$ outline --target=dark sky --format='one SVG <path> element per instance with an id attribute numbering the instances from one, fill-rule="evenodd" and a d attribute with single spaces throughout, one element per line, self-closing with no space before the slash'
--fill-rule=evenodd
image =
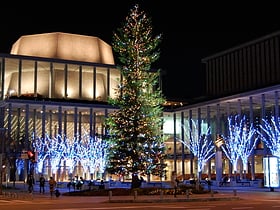
<path id="1" fill-rule="evenodd" d="M 23 1 L 19 3 L 12 2 L 11 5 L 1 6 L 0 39 L 0 53 L 9 53 L 12 45 L 20 36 L 40 33 L 57 32 L 73 33 L 84 35 L 97 36 L 111 45 L 113 32 L 121 26 L 133 5 L 137 2 L 152 20 L 154 35 L 163 34 L 163 40 L 160 46 L 161 55 L 159 60 L 152 66 L 163 71 L 163 93 L 169 99 L 185 99 L 197 97 L 203 94 L 204 86 L 204 72 L 201 59 L 216 53 L 276 31 L 280 30 L 280 14 L 278 6 L 268 1 L 252 1 L 251 4 L 234 1 L 220 1 L 224 3 L 209 1 L 194 1 L 172 0 L 109 0 L 99 1 L 66 1 L 66 4 L 58 1 L 40 1 L 35 4 L 30 4 Z"/>

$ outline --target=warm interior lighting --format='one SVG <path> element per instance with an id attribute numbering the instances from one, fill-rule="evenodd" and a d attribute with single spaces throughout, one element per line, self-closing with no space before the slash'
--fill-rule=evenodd
<path id="1" fill-rule="evenodd" d="M 10 54 L 34 56 L 70 60 L 101 63 L 104 64 L 109 64 L 114 65 L 114 60 L 111 46 L 99 38 L 97 37 L 80 35 L 72 34 L 57 32 L 49 33 L 21 36 L 13 45 Z"/>

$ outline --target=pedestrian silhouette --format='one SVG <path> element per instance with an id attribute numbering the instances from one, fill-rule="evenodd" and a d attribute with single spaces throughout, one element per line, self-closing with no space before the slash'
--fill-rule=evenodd
<path id="1" fill-rule="evenodd" d="M 56 184 L 56 181 L 52 178 L 54 177 L 50 177 L 49 182 L 49 188 L 51 197 L 54 195 L 57 182 Z"/>
<path id="2" fill-rule="evenodd" d="M 40 193 L 43 193 L 44 195 L 45 191 L 45 179 L 43 175 L 42 173 L 39 179 L 39 181 Z"/>
<path id="3" fill-rule="evenodd" d="M 33 191 L 33 187 L 34 189 L 33 184 L 34 186 L 35 182 L 34 178 L 32 174 L 29 174 L 28 177 L 27 181 L 28 185 L 28 189 L 29 193 L 32 193 Z"/>

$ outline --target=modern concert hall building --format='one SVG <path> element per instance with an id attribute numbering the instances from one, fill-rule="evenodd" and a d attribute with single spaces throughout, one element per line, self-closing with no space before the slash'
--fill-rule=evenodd
<path id="1" fill-rule="evenodd" d="M 13 45 L 10 54 L 0 54 L 0 109 L 1 155 L 5 165 L 2 175 L 2 180 L 9 181 L 17 180 L 22 181 L 26 179 L 28 170 L 34 169 L 37 175 L 43 173 L 46 177 L 53 176 L 59 181 L 66 181 L 77 175 L 89 179 L 109 178 L 104 173 L 104 166 L 102 149 L 105 145 L 101 138 L 105 133 L 103 122 L 106 116 L 115 109 L 107 103 L 107 96 L 114 97 L 114 89 L 122 78 L 120 73 L 115 64 L 111 46 L 97 37 L 95 37 L 57 32 L 22 36 Z M 205 64 L 206 82 L 206 95 L 197 100 L 182 104 L 178 102 L 173 103 L 169 101 L 164 112 L 164 123 L 163 130 L 166 138 L 167 168 L 166 181 L 170 180 L 171 172 L 175 170 L 182 179 L 188 179 L 197 173 L 196 157 L 177 139 L 186 139 L 186 131 L 182 125 L 190 124 L 192 120 L 198 121 L 197 135 L 201 135 L 210 127 L 212 139 L 216 143 L 217 137 L 228 136 L 228 117 L 233 115 L 246 116 L 249 121 L 256 125 L 261 123 L 261 119 L 279 115 L 280 49 L 279 45 L 280 31 L 208 57 L 201 60 Z M 248 165 L 244 166 L 239 160 L 237 173 L 241 174 L 245 169 L 247 178 L 253 180 L 263 177 L 263 157 L 271 153 L 261 140 L 258 140 L 252 153 L 248 158 Z M 231 175 L 233 171 L 230 161 L 216 146 L 215 155 L 205 163 L 202 174 L 218 181 L 225 175 Z M 36 154 L 36 161 L 33 163 L 27 160 L 26 152 L 35 149 L 44 149 L 44 154 Z M 152 177 L 152 181 L 160 181 L 159 177 Z M 26 151 L 19 155 L 17 151 Z"/>

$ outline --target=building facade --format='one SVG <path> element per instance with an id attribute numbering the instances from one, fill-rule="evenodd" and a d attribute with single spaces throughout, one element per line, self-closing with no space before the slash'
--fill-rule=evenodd
<path id="1" fill-rule="evenodd" d="M 107 97 L 114 97 L 114 90 L 121 79 L 120 72 L 114 64 L 111 47 L 98 38 L 62 33 L 50 33 L 22 37 L 14 44 L 10 55 L 0 55 L 1 65 L 0 73 L 1 113 L 0 127 L 2 128 L 2 157 L 7 167 L 2 177 L 7 177 L 8 181 L 13 180 L 25 180 L 27 173 L 36 169 L 35 174 L 42 173 L 48 177 L 53 176 L 58 180 L 69 180 L 71 176 L 78 175 L 88 179 L 100 176 L 104 166 L 100 158 L 91 165 L 82 161 L 89 161 L 93 154 L 89 154 L 88 144 L 94 141 L 95 151 L 101 150 L 104 131 L 104 119 L 108 113 L 114 110 L 107 102 Z M 35 163 L 30 163 L 25 154 L 19 154 L 18 151 L 33 151 L 38 149 L 52 151 L 51 153 L 39 154 Z M 76 142 L 83 146 L 78 147 Z M 86 170 L 83 168 L 91 168 Z"/>
<path id="2" fill-rule="evenodd" d="M 17 180 L 25 180 L 30 170 L 34 170 L 37 175 L 41 173 L 48 177 L 53 176 L 59 181 L 69 180 L 74 176 L 81 176 L 87 179 L 95 179 L 104 177 L 104 165 L 102 153 L 103 144 L 102 137 L 105 133 L 104 126 L 104 118 L 115 109 L 106 103 L 107 96 L 114 97 L 114 89 L 122 78 L 119 71 L 115 66 L 111 47 L 98 38 L 62 33 L 50 33 L 21 37 L 13 46 L 10 54 L 0 54 L 0 109 L 1 153 L 6 167 L 2 174 L 2 180 L 10 181 Z M 241 116 L 245 115 L 254 124 L 259 124 L 264 117 L 279 116 L 279 106 L 280 74 L 279 41 L 280 33 L 276 33 L 204 59 L 202 60 L 206 67 L 207 97 L 202 101 L 189 104 L 177 108 L 165 110 L 163 131 L 166 138 L 167 168 L 167 175 L 165 180 L 170 180 L 172 171 L 176 171 L 182 179 L 188 179 L 196 174 L 197 168 L 196 157 L 178 139 L 185 139 L 186 130 L 183 125 L 190 124 L 191 120 L 198 121 L 198 135 L 203 134 L 207 128 L 211 128 L 211 135 L 214 142 L 219 135 L 228 135 L 227 121 L 229 116 L 237 115 Z M 253 152 L 248 159 L 248 165 L 244 167 L 240 161 L 237 169 L 240 176 L 246 167 L 246 177 L 254 179 L 263 177 L 262 157 L 271 154 L 262 142 L 258 141 Z M 232 174 L 232 165 L 222 152 L 216 148 L 214 157 L 205 163 L 202 174 L 213 179 L 220 180 L 223 176 Z M 35 163 L 30 163 L 25 154 L 18 154 L 18 151 L 28 151 L 36 148 L 44 149 L 49 152 L 39 155 Z M 153 176 L 154 181 L 161 180 Z"/>
<path id="3" fill-rule="evenodd" d="M 211 127 L 211 133 L 213 141 L 217 140 L 218 135 L 228 136 L 229 129 L 228 120 L 229 116 L 246 116 L 248 123 L 252 123 L 257 127 L 263 123 L 262 119 L 270 119 L 274 116 L 277 120 L 279 116 L 279 91 L 280 73 L 279 68 L 280 58 L 279 43 L 280 33 L 278 32 L 266 36 L 203 59 L 202 61 L 205 65 L 206 77 L 206 91 L 207 97 L 202 101 L 179 108 L 172 113 L 174 121 L 174 131 L 175 135 L 173 144 L 174 156 L 174 164 L 173 168 L 184 177 L 188 178 L 191 174 L 195 174 L 196 167 L 195 158 L 189 157 L 189 151 L 186 151 L 181 143 L 177 141 L 178 137 L 182 139 L 185 135 L 184 130 L 180 125 L 189 123 L 191 119 L 198 121 L 201 127 L 199 129 L 199 136 L 203 133 L 202 126 Z M 263 157 L 271 154 L 271 152 L 259 138 L 252 153 L 248 158 L 248 165 L 243 166 L 241 159 L 238 163 L 238 170 L 237 172 L 242 179 L 242 172 L 246 171 L 246 178 L 253 180 L 257 178 L 263 179 Z M 230 176 L 233 173 L 232 164 L 224 154 L 216 150 L 216 154 L 205 166 L 203 172 L 205 176 L 212 177 L 212 179 L 221 180 L 224 175 Z"/>

